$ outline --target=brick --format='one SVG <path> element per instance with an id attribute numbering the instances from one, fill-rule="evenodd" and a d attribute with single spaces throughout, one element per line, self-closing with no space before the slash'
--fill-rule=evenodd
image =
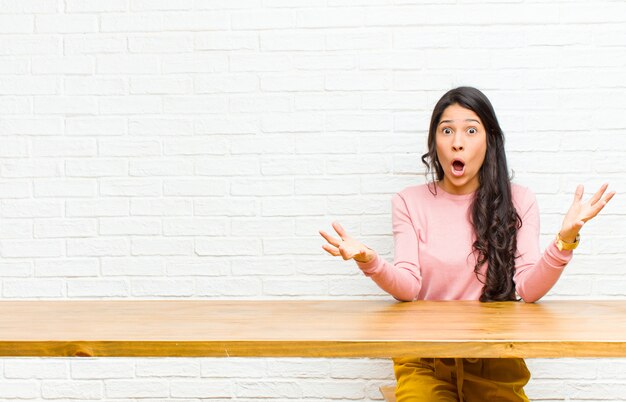
<path id="1" fill-rule="evenodd" d="M 218 53 L 214 54 L 201 54 L 194 53 L 192 54 L 166 55 L 160 56 L 161 73 L 166 74 L 195 73 L 216 73 L 229 71 L 229 59 L 227 55 Z"/>
<path id="2" fill-rule="evenodd" d="M 174 359 L 162 359 L 158 362 L 153 359 L 142 359 L 136 362 L 136 371 L 137 377 L 199 377 L 201 372 L 201 363 L 199 359 L 172 358 Z"/>
<path id="3" fill-rule="evenodd" d="M 60 74 L 64 75 L 83 74 L 81 75 L 87 74 L 92 75 L 95 71 L 95 61 L 93 57 L 85 56 L 55 57 L 48 56 L 44 57 L 33 57 L 31 60 L 31 68 L 33 74 Z"/>
<path id="4" fill-rule="evenodd" d="M 98 32 L 98 17 L 94 15 L 67 15 L 37 15 L 35 21 L 35 29 L 37 33 L 79 33 Z"/>
<path id="5" fill-rule="evenodd" d="M 120 179 L 104 179 L 100 181 L 100 194 L 107 196 L 157 196 L 162 194 L 162 184 L 160 180 L 149 178 L 122 178 Z"/>
<path id="6" fill-rule="evenodd" d="M 260 258 L 237 258 L 232 261 L 232 274 L 236 276 L 261 276 L 292 275 L 295 271 L 294 263 L 293 261 L 280 258 L 275 259 L 266 257 L 262 257 Z"/>
<path id="7" fill-rule="evenodd" d="M 159 73 L 159 58 L 151 55 L 98 55 L 96 58 L 96 74 L 155 74 Z"/>
<path id="8" fill-rule="evenodd" d="M 63 214 L 63 204 L 61 201 L 53 200 L 36 200 L 27 199 L 23 200 L 3 200 L 0 205 L 3 207 L 0 210 L 3 217 L 8 218 L 42 218 L 61 217 Z"/>
<path id="9" fill-rule="evenodd" d="M 83 256 L 87 257 L 92 256 L 117 256 L 128 255 L 130 250 L 129 242 L 125 239 L 117 238 L 108 238 L 98 237 L 100 238 L 82 239 L 71 239 L 67 240 L 67 256 Z"/>
<path id="10" fill-rule="evenodd" d="M 356 57 L 352 55 L 347 55 L 339 53 L 337 54 L 322 54 L 313 56 L 304 54 L 302 55 L 296 53 L 293 57 L 293 65 L 297 70 L 348 70 L 353 69 L 356 65 Z"/>
<path id="11" fill-rule="evenodd" d="M 9 220 L 4 220 L 4 225 L 0 227 L 0 239 L 33 238 L 33 229 L 32 220 L 24 219 L 11 219 Z"/>
<path id="12" fill-rule="evenodd" d="M 147 237 L 143 238 L 136 237 L 132 239 L 132 255 L 138 256 L 161 255 L 163 256 L 168 255 L 172 256 L 181 255 L 191 255 L 193 251 L 193 240 L 189 239 L 161 238 L 151 238 Z"/>
<path id="13" fill-rule="evenodd" d="M 117 97 L 99 97 L 98 102 L 98 109 L 100 114 L 156 114 L 161 113 L 163 109 L 162 100 L 154 97 L 143 95 L 129 95 L 131 96 Z"/>
<path id="14" fill-rule="evenodd" d="M 104 384 L 105 392 L 105 396 L 108 398 L 165 398 L 169 397 L 169 384 L 163 381 L 138 380 L 134 379 L 132 380 L 105 380 Z"/>
<path id="15" fill-rule="evenodd" d="M 345 7 L 335 7 L 333 8 L 297 10 L 297 26 L 303 28 L 326 28 L 331 27 L 335 28 L 344 27 L 359 27 L 363 25 L 364 21 L 364 9 Z"/>
<path id="16" fill-rule="evenodd" d="M 228 221 L 224 219 L 215 219 L 194 217 L 192 218 L 167 218 L 163 219 L 163 236 L 223 236 L 227 234 Z"/>
<path id="17" fill-rule="evenodd" d="M 266 279 L 263 283 L 263 294 L 273 296 L 294 296 L 298 297 L 307 296 L 324 296 L 328 295 L 328 284 L 326 280 L 315 280 L 309 279 L 305 280 L 287 279 Z"/>
<path id="18" fill-rule="evenodd" d="M 97 153 L 95 140 L 91 139 L 74 139 L 70 140 L 55 138 L 42 138 L 32 141 L 32 147 L 31 154 L 36 157 L 65 157 L 88 156 L 93 156 Z"/>
<path id="19" fill-rule="evenodd" d="M 75 277 L 95 277 L 99 275 L 99 262 L 95 259 L 66 259 L 62 261 L 54 260 L 38 260 L 35 264 L 35 277 L 64 277 L 68 278 Z"/>
<path id="20" fill-rule="evenodd" d="M 0 74 L 11 74 L 15 75 L 20 74 L 29 74 L 29 60 L 26 58 L 18 58 L 12 57 L 9 59 L 0 60 Z"/>
<path id="21" fill-rule="evenodd" d="M 300 158 L 296 157 L 288 158 L 281 157 L 279 158 L 267 158 L 261 161 L 261 172 L 264 176 L 281 175 L 320 175 L 324 173 L 324 168 L 320 161 L 314 158 Z"/>
<path id="22" fill-rule="evenodd" d="M 166 196 L 221 196 L 226 195 L 228 188 L 228 184 L 226 181 L 219 179 L 206 179 L 196 178 L 194 179 L 190 179 L 164 180 L 163 187 L 163 194 Z"/>
<path id="23" fill-rule="evenodd" d="M 163 276 L 165 273 L 165 262 L 163 259 L 156 257 L 140 257 L 135 256 L 131 257 L 104 257 L 100 259 L 102 276 Z"/>
<path id="24" fill-rule="evenodd" d="M 69 373 L 67 361 L 44 361 L 20 359 L 9 359 L 4 362 L 4 372 L 5 378 L 14 379 L 60 379 L 67 378 Z"/>
<path id="25" fill-rule="evenodd" d="M 210 257 L 202 258 L 196 257 L 182 257 L 168 258 L 166 269 L 167 276 L 219 276 L 228 275 L 230 272 L 230 261 L 226 258 L 214 258 Z"/>
<path id="26" fill-rule="evenodd" d="M 22 55 L 59 54 L 62 47 L 62 43 L 60 38 L 56 36 L 35 35 L 3 35 L 0 39 L 0 55 L 12 55 L 10 56 Z M 32 84 L 33 89 L 37 87 L 37 84 Z"/>
<path id="27" fill-rule="evenodd" d="M 228 149 L 226 140 L 221 138 L 217 139 L 207 136 L 197 135 L 192 138 L 187 138 L 180 136 L 172 138 L 165 138 L 163 155 L 225 155 Z"/>
<path id="28" fill-rule="evenodd" d="M 104 156 L 118 157 L 125 156 L 131 156 L 135 157 L 142 156 L 153 156 L 161 154 L 160 148 L 161 150 L 160 142 L 155 140 L 123 139 L 116 140 L 100 140 L 98 143 L 99 155 Z"/>
<path id="29" fill-rule="evenodd" d="M 227 30 L 231 27 L 230 20 L 231 14 L 225 11 L 217 10 L 206 12 L 194 10 L 194 11 L 169 12 L 164 15 L 163 26 L 165 31 L 223 31 Z"/>
<path id="30" fill-rule="evenodd" d="M 153 32 L 162 31 L 164 26 L 164 16 L 160 13 L 141 13 L 119 14 L 112 13 L 114 14 L 104 14 L 100 16 L 100 28 L 101 32 Z"/>
<path id="31" fill-rule="evenodd" d="M 184 216 L 188 216 L 193 214 L 194 208 L 192 200 L 172 198 L 159 199 L 145 198 L 147 199 L 133 198 L 130 203 L 130 214 L 136 216 L 175 216 L 179 215 Z"/>
<path id="32" fill-rule="evenodd" d="M 98 219 L 99 225 L 99 229 L 98 234 L 106 236 L 127 235 L 161 235 L 161 220 L 144 218 L 127 218 L 115 217 L 105 218 L 107 217 Z"/>
<path id="33" fill-rule="evenodd" d="M 249 179 L 232 179 L 230 182 L 230 194 L 237 196 L 266 196 L 289 195 L 294 193 L 294 183 L 292 179 L 284 179 L 280 178 L 272 179 Z"/>
<path id="34" fill-rule="evenodd" d="M 96 114 L 98 107 L 95 99 L 84 96 L 83 97 L 75 96 L 70 97 L 64 96 L 53 96 L 49 97 L 35 97 L 33 107 L 35 114 L 61 114 L 65 115 L 70 114 Z"/>
<path id="35" fill-rule="evenodd" d="M 70 55 L 77 54 L 94 54 L 123 53 L 127 52 L 127 38 L 123 36 L 95 34 L 86 34 L 75 36 L 69 34 L 63 36 L 63 48 L 66 54 Z"/>
<path id="36" fill-rule="evenodd" d="M 364 388 L 363 384 L 353 381 L 308 381 L 301 383 L 303 397 L 321 397 L 337 399 L 341 398 L 350 399 L 360 399 L 365 397 Z"/>
<path id="37" fill-rule="evenodd" d="M 266 10 L 242 11 L 236 11 L 231 13 L 231 29 L 236 30 L 255 30 L 272 29 L 291 28 L 295 26 L 295 15 L 293 11 L 288 9 L 278 10 Z"/>
<path id="38" fill-rule="evenodd" d="M 24 278 L 33 276 L 33 268 L 31 262 L 13 262 L 9 263 L 0 263 L 0 275 L 4 278 Z M 5 373 L 6 376 L 6 370 Z"/>
<path id="39" fill-rule="evenodd" d="M 186 114 L 219 113 L 226 113 L 228 109 L 228 99 L 222 96 L 204 95 L 197 95 L 195 96 L 172 96 L 164 97 L 163 102 L 163 108 L 166 113 Z"/>
<path id="40" fill-rule="evenodd" d="M 67 200 L 65 203 L 65 215 L 69 217 L 96 217 L 119 216 L 128 216 L 130 207 L 128 199 L 124 198 L 116 198 L 106 197 L 106 198 L 91 200 Z"/>
<path id="41" fill-rule="evenodd" d="M 254 53 L 252 54 L 234 54 L 229 57 L 230 67 L 230 71 L 235 72 L 257 72 L 280 71 L 291 71 L 293 63 L 291 56 L 279 54 L 272 54 Z"/>
<path id="42" fill-rule="evenodd" d="M 96 220 L 80 219 L 47 219 L 43 220 L 35 220 L 34 225 L 34 238 L 53 238 L 76 237 L 91 237 L 97 234 L 96 224 L 97 224 Z"/>
<path id="43" fill-rule="evenodd" d="M 194 279 L 182 280 L 175 280 L 171 278 L 167 279 L 141 279 L 131 280 L 131 295 L 139 297 L 186 297 L 194 295 Z"/>
<path id="44" fill-rule="evenodd" d="M 94 298 L 121 297 L 127 297 L 129 293 L 127 281 L 119 280 L 91 279 L 80 279 L 78 280 L 71 280 L 67 281 L 67 286 L 68 296 L 72 298 L 81 298 L 79 297 Z"/>
<path id="45" fill-rule="evenodd" d="M 102 78 L 98 79 L 91 77 L 64 77 L 63 83 L 64 90 L 67 95 L 122 95 L 128 92 L 124 79 L 116 78 Z"/>
<path id="46" fill-rule="evenodd" d="M 199 279 L 196 280 L 196 296 L 213 297 L 231 297 L 254 296 L 258 297 L 261 293 L 262 285 L 260 278 L 248 278 L 230 277 L 228 278 L 221 278 Z"/>
<path id="47" fill-rule="evenodd" d="M 297 31 L 293 32 L 262 32 L 260 35 L 260 48 L 265 51 L 323 51 L 325 48 L 325 37 L 323 33 L 311 32 L 302 33 Z"/>
<path id="48" fill-rule="evenodd" d="M 195 77 L 194 84 L 194 91 L 198 94 L 208 93 L 212 94 L 223 93 L 247 93 L 256 91 L 259 87 L 259 78 L 253 75 L 245 74 L 215 74 L 208 76 L 203 76 Z"/>
<path id="49" fill-rule="evenodd" d="M 260 165 L 257 158 L 247 157 L 237 157 L 227 156 L 225 157 L 213 157 L 209 159 L 199 160 L 194 167 L 196 167 L 195 171 L 197 175 L 216 176 L 252 176 L 260 174 Z"/>
<path id="50" fill-rule="evenodd" d="M 330 362 L 326 359 L 321 359 L 309 358 L 305 359 L 293 358 L 288 359 L 278 359 L 269 363 L 267 374 L 270 377 L 280 377 L 308 379 L 323 378 L 327 377 L 330 371 Z M 309 381 L 302 380 L 303 385 Z M 322 395 L 314 395 L 317 397 Z"/>
<path id="51" fill-rule="evenodd" d="M 390 89 L 392 84 L 391 75 L 386 72 L 352 72 L 348 73 L 335 73 L 326 75 L 325 89 L 330 91 L 345 90 L 365 90 L 369 91 L 374 90 L 386 90 Z"/>
<path id="52" fill-rule="evenodd" d="M 192 79 L 188 77 L 147 76 L 146 77 L 139 76 L 130 78 L 130 93 L 135 94 L 183 94 L 191 92 L 193 86 Z"/>
<path id="53" fill-rule="evenodd" d="M 245 378 L 255 378 L 264 377 L 268 367 L 269 359 L 253 359 L 232 357 L 227 359 L 219 358 L 209 358 L 201 360 L 201 377 L 229 378 L 233 378 L 241 376 Z"/>
<path id="54" fill-rule="evenodd" d="M 235 198 L 214 198 L 196 199 L 193 203 L 193 211 L 196 216 L 255 216 L 258 202 L 250 196 L 250 198 L 242 197 L 237 197 Z"/>
<path id="55" fill-rule="evenodd" d="M 29 155 L 29 151 L 28 146 L 29 142 L 26 138 L 4 137 L 3 140 L 3 146 L 0 150 L 0 157 L 26 157 Z"/>
<path id="56" fill-rule="evenodd" d="M 198 238 L 195 242 L 195 246 L 194 250 L 198 255 L 221 256 L 255 256 L 260 254 L 261 248 L 261 244 L 259 240 L 245 238 L 243 239 L 226 238 L 210 239 Z"/>
<path id="57" fill-rule="evenodd" d="M 90 359 L 86 361 L 70 361 L 71 377 L 74 379 L 90 379 L 94 380 L 101 379 L 124 378 L 133 378 L 135 373 L 135 365 L 129 360 L 94 359 Z"/>
<path id="58" fill-rule="evenodd" d="M 295 95 L 295 110 L 351 110 L 359 108 L 361 100 L 361 96 L 349 93 L 348 94 L 330 93 L 317 94 L 297 93 Z"/>
<path id="59" fill-rule="evenodd" d="M 209 381 L 206 380 L 202 381 L 171 381 L 171 395 L 176 398 L 184 397 L 207 398 L 228 398 L 232 397 L 233 393 L 232 389 L 233 387 L 232 383 L 228 381 Z"/>
<path id="60" fill-rule="evenodd" d="M 65 4 L 65 11 L 72 13 L 95 13 L 117 11 L 121 12 L 126 11 L 128 4 L 128 0 L 116 0 L 104 2 L 96 0 L 68 0 Z"/>
<path id="61" fill-rule="evenodd" d="M 302 398 L 302 391 L 300 387 L 296 382 L 290 381 L 258 381 L 254 382 L 236 381 L 236 395 L 238 400 L 241 397 L 267 397 L 298 398 Z"/>
<path id="62" fill-rule="evenodd" d="M 3 296 L 7 298 L 29 299 L 30 298 L 59 298 L 64 296 L 65 280 L 49 279 L 40 279 L 34 280 L 30 279 L 18 280 L 5 280 L 3 282 Z M 6 389 L 7 384 L 3 383 L 2 389 Z M 4 396 L 3 391 L 0 391 L 0 397 Z"/>
<path id="63" fill-rule="evenodd" d="M 142 177 L 145 176 L 189 176 L 193 175 L 194 169 L 193 160 L 175 159 L 161 159 L 159 160 L 131 160 L 129 167 L 129 175 Z"/>
<path id="64" fill-rule="evenodd" d="M 177 34 L 159 35 L 156 34 L 148 36 L 133 36 L 128 38 L 128 48 L 131 53 L 168 53 L 191 52 L 193 49 L 193 38 L 192 34 Z"/>
<path id="65" fill-rule="evenodd" d="M 255 32 L 230 32 L 197 32 L 195 35 L 194 46 L 195 50 L 259 50 L 259 43 L 258 34 Z"/>
<path id="66" fill-rule="evenodd" d="M 12 34 L 29 33 L 33 33 L 34 29 L 34 17 L 27 15 L 0 15 L 0 34 Z"/>
<path id="67" fill-rule="evenodd" d="M 257 131 L 257 121 L 249 118 L 243 117 L 235 119 L 231 119 L 220 117 L 209 117 L 194 120 L 194 130 L 195 134 L 255 134 Z M 219 145 L 221 138 L 211 137 L 213 139 L 217 140 Z"/>
<path id="68" fill-rule="evenodd" d="M 34 399 L 40 397 L 41 393 L 41 387 L 39 382 L 33 381 L 2 381 L 2 387 L 0 387 L 0 398 L 5 398 L 9 400 L 16 399 Z"/>
<path id="69" fill-rule="evenodd" d="M 128 173 L 128 165 L 127 161 L 117 159 L 97 158 L 85 159 L 73 158 L 66 161 L 65 168 L 65 175 L 69 177 L 95 177 L 118 176 L 126 176 Z"/>
<path id="70" fill-rule="evenodd" d="M 59 257 L 63 255 L 65 251 L 65 243 L 61 240 L 4 240 L 0 241 L 2 246 L 1 255 L 5 257 Z"/>

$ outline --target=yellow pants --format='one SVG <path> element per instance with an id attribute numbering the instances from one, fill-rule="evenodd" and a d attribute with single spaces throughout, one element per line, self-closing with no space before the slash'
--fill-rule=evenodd
<path id="1" fill-rule="evenodd" d="M 494 401 L 508 401 L 525 402 L 529 401 L 523 390 L 530 378 L 530 374 L 523 359 L 519 358 L 470 359 L 434 358 L 394 358 L 394 371 L 397 382 L 396 395 L 396 402 L 443 401 L 473 402 Z"/>

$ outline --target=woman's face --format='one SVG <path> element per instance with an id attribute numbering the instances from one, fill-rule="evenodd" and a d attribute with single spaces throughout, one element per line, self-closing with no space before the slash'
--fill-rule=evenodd
<path id="1" fill-rule="evenodd" d="M 478 174 L 485 158 L 487 147 L 487 140 L 485 127 L 479 117 L 471 110 L 456 104 L 447 107 L 442 114 L 436 129 L 436 144 L 437 156 L 444 173 L 444 177 L 440 184 L 444 191 L 453 194 L 468 194 L 477 190 L 480 184 Z"/>

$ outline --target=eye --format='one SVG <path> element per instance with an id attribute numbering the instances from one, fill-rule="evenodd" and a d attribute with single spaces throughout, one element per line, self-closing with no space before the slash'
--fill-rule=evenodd
<path id="1" fill-rule="evenodd" d="M 448 135 L 452 134 L 452 132 L 450 128 L 445 128 L 442 130 L 443 134 Z"/>
<path id="2" fill-rule="evenodd" d="M 476 128 L 470 128 L 469 130 L 468 128 L 468 133 L 471 134 L 476 134 L 478 132 Z"/>

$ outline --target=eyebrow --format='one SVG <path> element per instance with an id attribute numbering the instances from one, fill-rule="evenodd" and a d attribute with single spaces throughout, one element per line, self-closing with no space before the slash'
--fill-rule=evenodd
<path id="1" fill-rule="evenodd" d="M 438 125 L 442 124 L 443 123 L 450 123 L 455 122 L 452 120 L 442 120 Z M 479 124 L 481 123 L 479 121 L 474 119 L 468 119 L 470 118 L 464 120 L 467 122 L 473 121 Z"/>

